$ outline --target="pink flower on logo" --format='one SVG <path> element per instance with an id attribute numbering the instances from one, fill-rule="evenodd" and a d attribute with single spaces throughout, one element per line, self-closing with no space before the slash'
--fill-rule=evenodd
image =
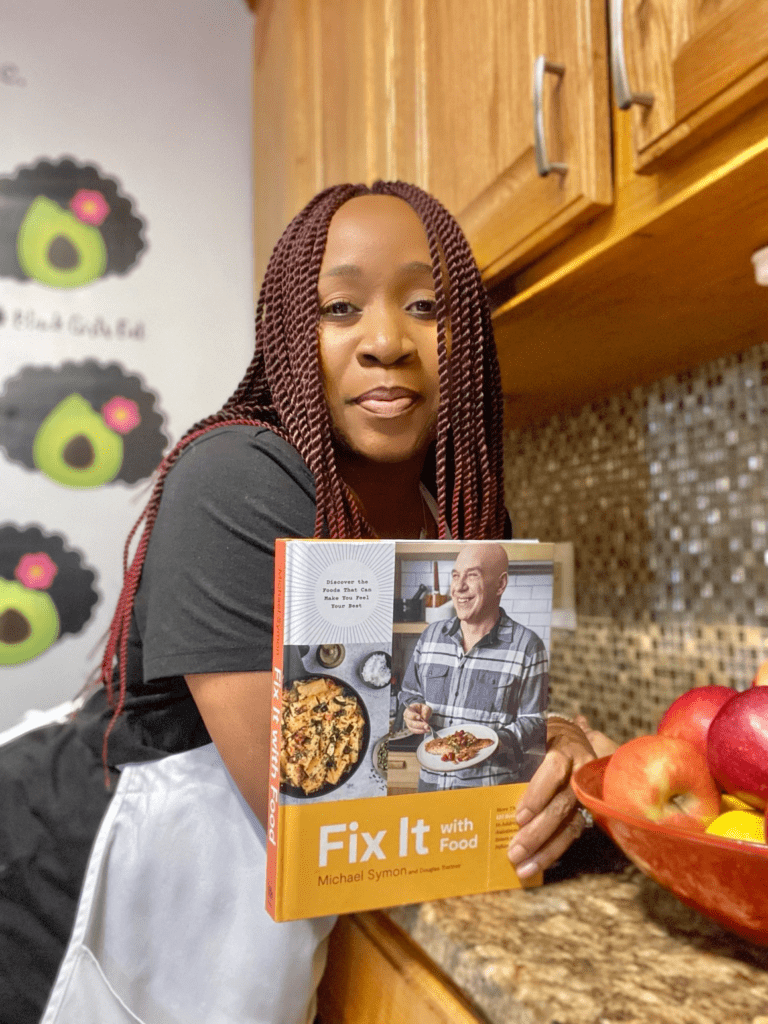
<path id="1" fill-rule="evenodd" d="M 110 208 L 101 192 L 81 188 L 71 199 L 69 205 L 76 217 L 84 223 L 100 226 L 110 212 Z"/>
<path id="2" fill-rule="evenodd" d="M 25 554 L 20 560 L 14 571 L 14 576 L 27 588 L 37 590 L 43 590 L 49 587 L 58 571 L 57 566 L 45 552 Z"/>
<path id="3" fill-rule="evenodd" d="M 115 396 L 102 407 L 102 415 L 107 425 L 119 434 L 127 434 L 140 424 L 141 418 L 137 402 L 121 396 Z"/>

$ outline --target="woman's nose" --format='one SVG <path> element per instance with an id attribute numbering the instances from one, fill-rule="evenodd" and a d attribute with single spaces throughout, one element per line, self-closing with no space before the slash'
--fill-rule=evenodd
<path id="1" fill-rule="evenodd" d="M 366 318 L 364 333 L 358 351 L 360 357 L 365 361 L 374 361 L 388 365 L 399 361 L 413 352 L 415 347 L 409 337 L 399 310 L 393 309 L 384 303 L 370 309 Z"/>

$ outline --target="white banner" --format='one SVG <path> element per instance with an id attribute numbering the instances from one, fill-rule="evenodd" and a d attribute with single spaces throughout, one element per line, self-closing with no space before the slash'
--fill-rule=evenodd
<path id="1" fill-rule="evenodd" d="M 196 420 L 216 410 L 234 389 L 250 359 L 253 343 L 251 166 L 251 69 L 252 17 L 243 0 L 192 0 L 180 6 L 145 0 L 81 0 L 74 6 L 50 0 L 30 0 L 23 4 L 5 4 L 0 50 L 0 100 L 3 112 L 3 142 L 0 154 L 0 687 L 0 729 L 16 724 L 28 708 L 49 709 L 74 696 L 100 661 L 104 639 L 120 587 L 123 541 L 146 500 L 148 480 L 163 451 Z"/>

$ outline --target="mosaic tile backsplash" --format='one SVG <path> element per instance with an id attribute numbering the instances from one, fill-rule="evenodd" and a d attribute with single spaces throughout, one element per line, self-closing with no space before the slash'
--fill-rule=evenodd
<path id="1" fill-rule="evenodd" d="M 740 353 L 533 426 L 509 432 L 506 439 L 506 500 L 517 536 L 575 543 L 577 631 L 552 630 L 552 709 L 570 713 L 580 710 L 619 741 L 654 730 L 665 707 L 680 693 L 696 685 L 715 683 L 744 689 L 768 651 L 768 347 L 765 343 Z"/>

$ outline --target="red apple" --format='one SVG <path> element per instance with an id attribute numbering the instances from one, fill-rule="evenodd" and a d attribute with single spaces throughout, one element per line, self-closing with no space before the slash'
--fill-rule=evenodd
<path id="1" fill-rule="evenodd" d="M 728 687 L 717 685 L 710 685 L 692 689 L 684 693 L 671 704 L 663 716 L 657 730 L 659 734 L 680 738 L 692 743 L 705 758 L 707 753 L 707 735 L 710 724 L 722 706 L 735 695 L 736 691 Z"/>
<path id="2" fill-rule="evenodd" d="M 624 743 L 611 756 L 605 770 L 603 785 L 603 797 L 607 803 L 633 814 L 661 823 L 701 832 L 720 814 L 720 794 L 709 772 L 706 759 L 691 743 L 676 737 L 661 735 L 644 735 Z"/>
<path id="3" fill-rule="evenodd" d="M 713 720 L 708 733 L 707 758 L 712 775 L 725 791 L 760 809 L 764 808 L 768 802 L 768 687 L 758 686 L 737 694 L 722 707 Z"/>
<path id="4" fill-rule="evenodd" d="M 751 684 L 753 687 L 758 686 L 768 686 L 768 661 L 763 661 L 759 666 Z"/>

